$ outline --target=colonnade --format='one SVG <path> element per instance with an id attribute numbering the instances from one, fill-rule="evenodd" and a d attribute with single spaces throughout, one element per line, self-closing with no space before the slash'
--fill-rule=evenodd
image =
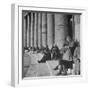
<path id="1" fill-rule="evenodd" d="M 23 38 L 24 42 L 24 47 L 37 47 L 41 48 L 42 47 L 46 47 L 48 44 L 48 46 L 52 46 L 54 43 L 54 35 L 53 34 L 55 29 L 54 26 L 55 26 L 53 21 L 54 19 L 55 18 L 53 14 L 42 13 L 40 12 L 41 13 L 37 12 L 29 12 L 31 13 L 27 13 L 23 18 L 23 24 L 24 22 L 23 26 L 24 24 L 23 28 L 24 26 L 23 32 L 24 30 L 23 36 L 24 34 L 24 40 Z"/>
<path id="2" fill-rule="evenodd" d="M 59 48 L 61 48 L 64 42 L 65 37 L 67 36 L 69 31 L 68 22 L 68 16 L 65 14 L 54 13 L 40 12 L 28 12 L 24 15 L 23 16 L 23 30 L 24 34 L 23 32 L 24 39 L 23 37 L 24 47 L 40 47 L 38 48 L 46 47 L 48 44 L 49 49 L 50 48 L 55 44 L 58 45 Z"/>

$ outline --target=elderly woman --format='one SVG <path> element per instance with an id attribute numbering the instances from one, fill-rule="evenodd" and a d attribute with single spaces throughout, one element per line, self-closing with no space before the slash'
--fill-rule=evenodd
<path id="1" fill-rule="evenodd" d="M 57 45 L 53 45 L 55 46 L 52 46 L 51 51 L 51 55 L 52 57 L 51 58 L 55 60 L 57 60 L 59 58 L 60 54 L 60 53 L 59 49 Z"/>
<path id="2" fill-rule="evenodd" d="M 59 60 L 59 66 L 58 64 L 59 68 L 59 73 L 56 75 L 59 75 L 63 73 L 65 75 L 67 75 L 67 72 L 68 70 L 71 75 L 73 66 L 73 59 L 72 61 L 73 57 L 74 48 L 73 50 L 74 44 L 74 43 L 69 36 L 67 37 L 66 38 L 66 39 L 62 49 L 63 51 L 62 60 Z M 57 66 L 56 68 L 53 70 L 56 70 Z"/>
<path id="3" fill-rule="evenodd" d="M 37 62 L 40 63 L 44 63 L 48 60 L 51 60 L 51 54 L 49 49 L 47 45 L 46 49 L 45 47 L 43 53 L 44 54 L 41 60 Z"/>

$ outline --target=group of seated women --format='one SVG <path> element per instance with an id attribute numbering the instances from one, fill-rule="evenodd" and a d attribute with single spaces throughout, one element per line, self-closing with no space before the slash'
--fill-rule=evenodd
<path id="1" fill-rule="evenodd" d="M 28 48 L 23 48 L 29 52 L 30 51 L 31 51 L 39 53 L 43 53 L 43 55 L 42 59 L 37 62 L 39 63 L 44 63 L 48 60 L 58 60 L 59 62 L 59 64 L 53 69 L 56 70 L 58 69 L 59 71 L 57 75 L 64 74 L 65 76 L 68 72 L 69 70 L 71 73 L 74 72 L 74 74 L 79 75 L 80 73 L 80 46 L 79 42 L 76 41 L 76 42 L 70 39 L 70 37 L 67 37 L 64 44 L 63 45 L 63 46 L 60 50 L 57 45 L 53 45 L 51 49 L 49 49 L 47 45 L 45 48 L 43 47 L 40 49 L 39 47 L 35 48 L 34 47 Z"/>

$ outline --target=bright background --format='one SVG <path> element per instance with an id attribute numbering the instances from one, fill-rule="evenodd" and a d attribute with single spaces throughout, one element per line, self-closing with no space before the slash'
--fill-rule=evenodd
<path id="1" fill-rule="evenodd" d="M 70 7 L 82 7 L 87 8 L 88 13 L 87 22 L 87 26 L 85 31 L 83 32 L 85 33 L 83 37 L 84 43 L 83 42 L 84 48 L 84 56 L 85 58 L 88 62 L 87 67 L 88 65 L 88 68 L 86 72 L 89 74 L 87 75 L 90 76 L 90 69 L 89 71 L 90 65 L 89 66 L 90 62 L 90 56 L 89 52 L 90 48 L 90 37 L 89 33 L 90 34 L 89 26 L 90 20 L 89 22 L 90 18 L 90 4 L 89 0 L 1 0 L 0 5 L 0 90 L 6 89 L 11 90 L 14 88 L 10 86 L 11 72 L 11 4 L 14 3 L 27 3 L 25 4 L 29 3 L 31 6 L 48 7 L 63 7 L 61 6 Z M 87 89 L 85 90 L 90 90 L 89 88 L 90 88 L 89 84 L 90 82 L 90 78 L 88 77 L 88 82 L 82 83 L 75 83 L 59 84 L 59 80 L 54 86 L 52 83 L 52 79 L 51 82 L 49 85 L 35 86 L 21 88 L 23 87 L 18 88 L 22 90 L 24 89 L 33 90 L 51 90 L 49 89 L 55 90 L 59 89 L 60 90 L 60 89 L 65 90 L 83 90 Z M 49 80 L 46 80 L 46 84 L 48 81 Z M 16 89 L 18 89 L 17 87 Z"/>

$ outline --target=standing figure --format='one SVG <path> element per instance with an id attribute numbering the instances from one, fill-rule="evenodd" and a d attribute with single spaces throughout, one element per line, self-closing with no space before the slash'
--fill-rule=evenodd
<path id="1" fill-rule="evenodd" d="M 72 53 L 73 55 L 72 50 L 73 46 L 74 48 L 74 43 L 69 36 L 66 38 L 66 39 L 62 49 L 63 51 L 62 59 L 60 60 L 59 61 L 59 66 L 58 64 L 59 68 L 59 71 L 57 75 L 58 75 L 62 74 L 67 75 L 68 70 L 70 75 L 71 73 L 72 75 L 73 62 L 72 57 L 73 59 L 73 57 Z M 56 70 L 57 66 L 56 68 L 53 70 Z"/>
<path id="2" fill-rule="evenodd" d="M 78 42 L 78 45 L 75 50 L 74 52 L 73 61 L 74 61 L 73 68 L 73 73 L 76 75 L 80 75 L 80 46 Z"/>
<path id="3" fill-rule="evenodd" d="M 51 55 L 52 57 L 51 58 L 55 60 L 57 60 L 59 58 L 60 54 L 60 53 L 59 49 L 57 45 L 53 45 L 55 46 L 52 46 L 51 51 Z"/>

